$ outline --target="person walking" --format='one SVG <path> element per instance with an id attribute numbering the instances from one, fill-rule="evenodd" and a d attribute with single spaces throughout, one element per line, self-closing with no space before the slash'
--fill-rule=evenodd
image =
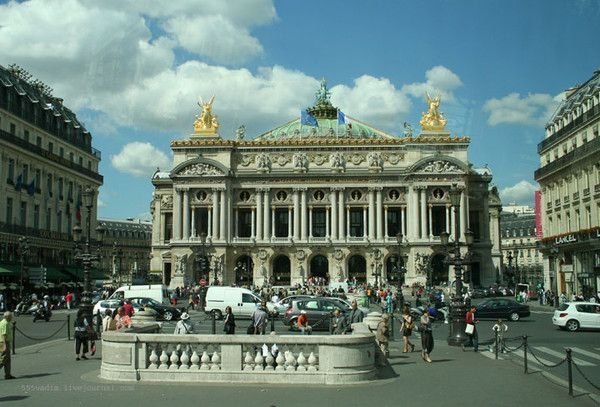
<path id="1" fill-rule="evenodd" d="M 4 367 L 4 377 L 6 380 L 15 379 L 15 378 L 11 373 L 11 353 L 12 327 L 12 322 L 13 314 L 9 311 L 5 311 L 3 314 L 3 318 L 0 322 L 0 367 Z"/>
<path id="2" fill-rule="evenodd" d="M 476 324 L 479 322 L 475 318 L 476 307 L 472 306 L 466 314 L 465 319 L 467 326 L 465 331 L 469 338 L 469 342 L 466 346 L 473 347 L 475 352 L 478 352 L 478 334 Z"/>
<path id="3" fill-rule="evenodd" d="M 494 352 L 496 347 L 498 347 L 497 352 L 506 353 L 503 337 L 505 332 L 508 330 L 508 326 L 504 322 L 502 319 L 498 319 L 496 324 L 491 328 L 497 336 L 497 341 L 494 345 L 494 347 L 490 346 L 490 352 Z"/>
<path id="4" fill-rule="evenodd" d="M 78 361 L 81 359 L 88 359 L 86 355 L 88 351 L 88 335 L 87 333 L 89 324 L 83 315 L 83 310 L 79 309 L 76 315 L 76 318 L 74 322 L 74 336 L 75 340 L 76 360 Z"/>
<path id="5" fill-rule="evenodd" d="M 193 326 L 191 322 L 190 320 L 189 322 L 190 316 L 187 312 L 183 312 L 180 317 L 180 319 L 177 323 L 175 327 L 174 334 L 182 335 L 195 333 L 193 331 Z"/>
<path id="6" fill-rule="evenodd" d="M 422 343 L 422 357 L 426 362 L 431 363 L 432 361 L 430 355 L 433 349 L 434 345 L 434 339 L 432 333 L 432 320 L 430 315 L 428 309 L 425 309 L 420 319 L 421 345 Z"/>
<path id="7" fill-rule="evenodd" d="M 223 329 L 225 333 L 226 334 L 230 335 L 235 334 L 235 327 L 236 327 L 234 314 L 232 312 L 232 308 L 228 305 L 225 310 L 224 324 L 224 328 Z"/>
<path id="8" fill-rule="evenodd" d="M 412 333 L 414 326 L 414 322 L 412 316 L 410 315 L 409 308 L 405 306 L 403 310 L 402 319 L 402 323 L 400 329 L 403 341 L 403 353 L 407 353 L 410 345 L 411 352 L 415 351 L 414 350 L 414 344 L 411 343 L 409 339 Z"/>
<path id="9" fill-rule="evenodd" d="M 267 302 L 263 301 L 261 303 L 253 313 L 251 317 L 252 325 L 254 329 L 254 334 L 256 335 L 265 334 L 265 331 L 268 317 L 266 303 Z"/>

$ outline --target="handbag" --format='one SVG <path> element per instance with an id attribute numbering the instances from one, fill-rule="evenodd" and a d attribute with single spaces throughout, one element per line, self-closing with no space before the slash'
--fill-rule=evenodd
<path id="1" fill-rule="evenodd" d="M 465 333 L 469 335 L 472 335 L 474 332 L 474 325 L 472 324 L 467 324 L 465 329 Z"/>

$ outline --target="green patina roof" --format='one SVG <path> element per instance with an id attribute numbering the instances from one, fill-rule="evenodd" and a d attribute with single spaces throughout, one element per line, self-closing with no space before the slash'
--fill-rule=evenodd
<path id="1" fill-rule="evenodd" d="M 338 109 L 331 104 L 330 97 L 330 93 L 327 89 L 327 84 L 323 78 L 319 91 L 316 94 L 316 98 L 315 105 L 305 110 L 316 119 L 318 126 L 305 125 L 301 124 L 301 118 L 298 118 L 258 136 L 254 141 L 280 140 L 326 138 L 365 139 L 395 139 L 396 137 L 390 135 L 357 120 L 347 115 L 344 116 L 351 124 L 338 124 Z"/>

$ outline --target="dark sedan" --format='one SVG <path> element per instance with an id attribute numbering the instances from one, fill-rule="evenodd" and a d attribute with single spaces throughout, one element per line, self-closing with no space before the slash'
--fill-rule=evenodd
<path id="1" fill-rule="evenodd" d="M 308 323 L 312 326 L 313 330 L 329 330 L 329 324 L 332 313 L 335 309 L 339 309 L 344 313 L 349 311 L 349 307 L 340 300 L 336 298 L 314 297 L 316 298 L 308 298 L 293 300 L 291 305 L 282 317 L 285 325 L 289 326 L 290 330 L 297 330 L 297 320 L 302 310 L 305 311 L 308 318 Z"/>
<path id="2" fill-rule="evenodd" d="M 180 318 L 182 311 L 172 306 L 165 305 L 151 298 L 143 297 L 133 297 L 129 298 L 136 309 L 139 304 L 142 308 L 147 305 L 152 310 L 156 311 L 157 315 L 157 319 L 167 320 L 165 321 L 177 320 Z"/>
<path id="3" fill-rule="evenodd" d="M 519 303 L 512 299 L 506 298 L 493 298 L 482 301 L 477 307 L 476 305 L 476 313 L 475 315 L 477 319 L 494 319 L 498 318 L 507 319 L 513 321 L 517 321 L 521 318 L 530 316 L 530 310 L 528 305 Z"/>

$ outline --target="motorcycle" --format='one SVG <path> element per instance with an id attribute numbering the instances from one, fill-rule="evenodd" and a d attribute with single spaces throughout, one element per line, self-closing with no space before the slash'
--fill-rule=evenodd
<path id="1" fill-rule="evenodd" d="M 39 318 L 39 320 L 43 319 L 47 322 L 49 321 L 52 314 L 52 312 L 48 309 L 40 304 L 36 304 L 29 309 L 31 310 L 33 317 L 33 322 L 36 322 Z"/>

